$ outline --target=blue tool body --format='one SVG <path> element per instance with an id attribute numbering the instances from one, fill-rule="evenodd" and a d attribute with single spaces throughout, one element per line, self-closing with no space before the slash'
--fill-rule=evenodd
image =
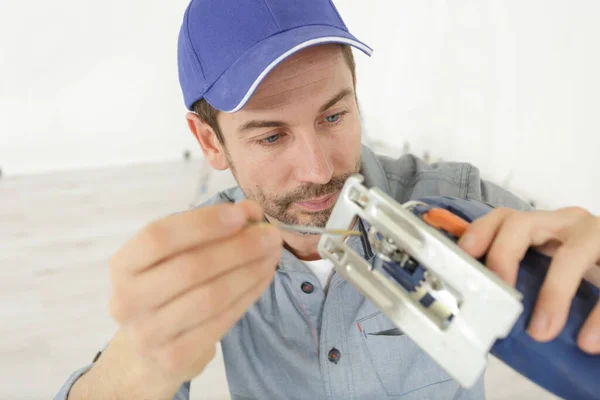
<path id="1" fill-rule="evenodd" d="M 598 288 L 586 281 L 582 282 L 572 302 L 567 323 L 558 337 L 549 342 L 541 343 L 530 337 L 526 331 L 541 287 L 550 264 L 551 258 L 531 248 L 522 261 L 519 269 L 516 289 L 522 293 L 524 310 L 508 336 L 496 342 L 491 349 L 491 353 L 516 371 L 550 392 L 565 399 L 582 400 L 600 399 L 600 356 L 592 356 L 579 349 L 576 342 L 578 333 L 600 297 Z M 416 206 L 412 212 L 419 216 L 431 208 L 444 208 L 470 223 L 494 209 L 485 203 L 477 201 L 450 197 L 425 197 L 418 200 L 430 206 Z M 418 263 L 409 269 L 402 268 L 394 262 L 384 261 L 375 257 L 374 267 L 383 269 L 409 291 L 414 291 L 423 278 L 424 268 Z M 432 300 L 427 297 L 420 302 L 425 306 Z M 485 265 L 485 257 L 479 261 Z"/>

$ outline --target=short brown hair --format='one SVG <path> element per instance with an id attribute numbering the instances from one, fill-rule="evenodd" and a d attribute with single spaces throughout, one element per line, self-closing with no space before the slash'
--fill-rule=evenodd
<path id="1" fill-rule="evenodd" d="M 224 146 L 224 137 L 217 121 L 217 118 L 219 111 L 213 107 L 203 98 L 193 104 L 192 108 L 202 121 L 209 125 L 214 131 L 220 143 Z M 351 70 L 353 81 L 355 80 L 356 74 L 356 66 L 352 48 L 348 45 L 340 44 L 344 58 Z"/>

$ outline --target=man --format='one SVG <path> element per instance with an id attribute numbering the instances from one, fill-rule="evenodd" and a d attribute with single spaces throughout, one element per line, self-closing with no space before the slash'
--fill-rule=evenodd
<path id="1" fill-rule="evenodd" d="M 232 399 L 333 399 L 401 397 L 407 399 L 484 399 L 483 378 L 472 389 L 464 390 L 406 337 L 393 330 L 393 324 L 317 255 L 318 236 L 281 232 L 268 224 L 252 223 L 261 220 L 324 226 L 346 177 L 360 171 L 367 186 L 378 186 L 401 202 L 427 195 L 446 195 L 479 199 L 501 207 L 472 225 L 460 245 L 477 258 L 488 251 L 488 266 L 513 285 L 519 260 L 529 246 L 542 246 L 555 255 L 531 328 L 532 337 L 546 341 L 556 336 L 564 324 L 570 300 L 584 273 L 599 259 L 599 219 L 578 208 L 536 213 L 516 197 L 479 177 L 478 170 L 467 164 L 450 163 L 429 165 L 411 156 L 394 159 L 379 157 L 362 145 L 353 56 L 349 45 L 369 54 L 372 50 L 349 33 L 330 0 L 194 0 L 186 11 L 179 39 L 179 70 L 189 126 L 210 165 L 219 170 L 230 168 L 239 186 L 219 194 L 202 207 L 153 222 L 123 246 L 111 260 L 112 295 L 109 309 L 121 327 L 99 357 L 90 365 L 74 373 L 61 389 L 58 399 L 189 399 L 189 381 L 201 373 L 215 354 L 215 345 L 221 341 Z M 578 345 L 592 354 L 600 350 L 598 338 L 592 334 L 600 328 L 598 306 L 582 331 Z M 360 240 L 349 242 L 364 255 Z"/>

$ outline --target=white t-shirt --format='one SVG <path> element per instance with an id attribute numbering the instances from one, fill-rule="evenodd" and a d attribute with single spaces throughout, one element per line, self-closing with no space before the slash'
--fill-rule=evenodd
<path id="1" fill-rule="evenodd" d="M 323 289 L 327 289 L 328 284 L 331 276 L 333 272 L 333 265 L 331 261 L 324 259 L 313 261 L 303 261 L 308 267 L 315 275 L 318 279 Z"/>

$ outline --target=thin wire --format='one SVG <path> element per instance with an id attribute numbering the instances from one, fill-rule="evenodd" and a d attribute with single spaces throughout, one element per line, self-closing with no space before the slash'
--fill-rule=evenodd
<path id="1" fill-rule="evenodd" d="M 332 229 L 316 227 L 288 224 L 273 223 L 272 225 L 280 229 L 293 232 L 313 234 L 326 234 L 346 236 L 362 236 L 362 233 L 358 231 L 341 229 Z"/>

